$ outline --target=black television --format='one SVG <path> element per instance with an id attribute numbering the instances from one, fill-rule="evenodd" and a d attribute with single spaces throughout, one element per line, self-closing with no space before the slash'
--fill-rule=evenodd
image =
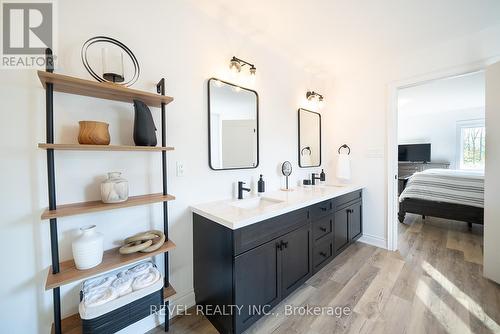
<path id="1" fill-rule="evenodd" d="M 398 145 L 398 161 L 405 162 L 430 162 L 431 158 L 431 145 L 432 144 L 428 143 L 423 144 L 416 144 Z"/>

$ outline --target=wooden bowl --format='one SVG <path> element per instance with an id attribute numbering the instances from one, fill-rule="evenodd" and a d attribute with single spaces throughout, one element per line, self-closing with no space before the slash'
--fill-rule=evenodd
<path id="1" fill-rule="evenodd" d="M 109 125 L 108 123 L 96 121 L 79 121 L 79 131 L 78 140 L 79 144 L 98 145 L 109 145 L 110 142 Z"/>

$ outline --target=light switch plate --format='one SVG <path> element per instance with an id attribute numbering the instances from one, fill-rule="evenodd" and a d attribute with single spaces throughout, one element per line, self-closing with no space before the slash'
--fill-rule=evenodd
<path id="1" fill-rule="evenodd" d="M 184 166 L 182 162 L 176 162 L 176 176 L 180 177 L 184 176 Z"/>

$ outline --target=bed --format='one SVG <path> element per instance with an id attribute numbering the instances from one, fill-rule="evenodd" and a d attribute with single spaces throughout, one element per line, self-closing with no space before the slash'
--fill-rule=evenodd
<path id="1" fill-rule="evenodd" d="M 470 228 L 473 223 L 478 224 L 483 224 L 484 220 L 484 172 L 441 169 L 431 169 L 413 174 L 409 179 L 399 198 L 399 209 L 398 218 L 401 224 L 404 220 L 406 213 L 412 213 L 424 216 L 429 216 L 467 222 Z"/>

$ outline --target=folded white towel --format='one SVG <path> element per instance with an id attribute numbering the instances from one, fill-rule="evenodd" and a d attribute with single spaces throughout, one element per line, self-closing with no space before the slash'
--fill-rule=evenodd
<path id="1" fill-rule="evenodd" d="M 153 263 L 151 262 L 144 262 L 142 263 L 137 265 L 127 270 L 126 273 L 131 276 L 134 277 L 147 273 L 152 267 L 153 269 Z"/>
<path id="2" fill-rule="evenodd" d="M 337 166 L 336 171 L 336 176 L 338 179 L 347 181 L 351 179 L 350 158 L 350 156 L 346 153 L 340 153 L 338 156 Z"/>
<path id="3" fill-rule="evenodd" d="M 152 267 L 147 272 L 134 278 L 134 280 L 132 284 L 132 289 L 135 291 L 142 289 L 155 283 L 161 278 L 161 274 L 160 273 L 156 268 Z"/>
<path id="4" fill-rule="evenodd" d="M 105 288 L 109 287 L 116 278 L 116 275 L 109 275 L 111 276 L 103 277 L 99 277 L 92 279 L 86 280 L 83 284 L 83 292 L 86 293 L 93 290 L 105 289 Z"/>
<path id="5" fill-rule="evenodd" d="M 84 297 L 83 301 L 86 307 L 98 306 L 106 303 L 119 297 L 119 294 L 116 289 L 110 286 L 111 287 L 93 289 L 86 293 Z"/>
<path id="6" fill-rule="evenodd" d="M 111 287 L 115 288 L 120 297 L 121 296 L 128 294 L 133 291 L 132 288 L 132 283 L 134 278 L 130 275 L 121 273 L 119 273 L 117 278 L 112 282 Z"/>

